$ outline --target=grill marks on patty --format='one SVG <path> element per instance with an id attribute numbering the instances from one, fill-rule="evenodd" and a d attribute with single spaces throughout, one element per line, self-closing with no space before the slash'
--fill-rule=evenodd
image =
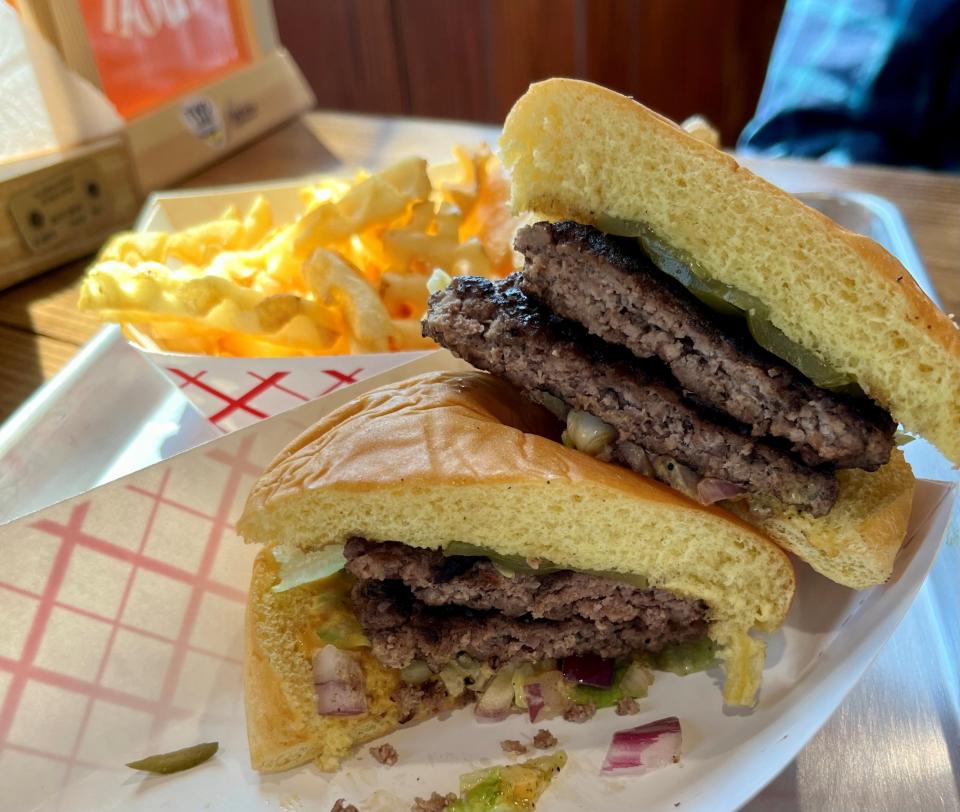
<path id="1" fill-rule="evenodd" d="M 650 454 L 671 456 L 702 476 L 733 482 L 753 492 L 773 494 L 784 502 L 823 516 L 835 503 L 838 485 L 832 472 L 813 470 L 765 441 L 752 438 L 706 414 L 683 397 L 680 388 L 657 361 L 640 361 L 624 350 L 589 335 L 579 324 L 559 318 L 518 288 L 519 273 L 497 282 L 474 277 L 456 277 L 446 289 L 433 295 L 423 323 L 423 332 L 468 362 L 503 378 L 529 394 L 548 392 L 572 407 L 597 416 L 618 430 L 618 442 L 632 442 Z"/>
<path id="2" fill-rule="evenodd" d="M 519 230 L 515 244 L 526 260 L 519 288 L 540 300 L 557 315 L 580 322 L 591 334 L 628 349 L 639 358 L 656 357 L 666 364 L 680 385 L 700 401 L 750 426 L 754 436 L 770 435 L 788 440 L 807 465 L 830 464 L 875 470 L 890 459 L 895 425 L 887 414 L 871 404 L 854 404 L 812 384 L 788 365 L 761 349 L 741 330 L 724 324 L 677 282 L 656 268 L 635 240 L 607 235 L 589 226 L 568 221 L 559 223 L 542 222 Z"/>
<path id="3" fill-rule="evenodd" d="M 438 550 L 425 550 L 394 542 L 372 542 L 354 537 L 345 546 L 347 569 L 359 579 L 352 593 L 354 609 L 378 659 L 390 667 L 404 667 L 417 658 L 437 668 L 464 652 L 480 661 L 531 661 L 589 653 L 612 657 L 639 650 L 659 651 L 667 644 L 702 638 L 707 632 L 705 603 L 679 597 L 660 589 L 643 589 L 605 578 L 567 571 L 538 576 L 517 574 L 506 578 L 484 557 L 445 556 Z"/>

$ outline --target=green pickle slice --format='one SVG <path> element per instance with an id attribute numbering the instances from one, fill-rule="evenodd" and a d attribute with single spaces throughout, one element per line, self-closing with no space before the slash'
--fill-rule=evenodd
<path id="1" fill-rule="evenodd" d="M 564 570 L 569 568 L 562 567 L 546 560 L 541 560 L 538 567 L 534 567 L 529 564 L 527 558 L 517 555 L 504 555 L 483 547 L 460 541 L 453 541 L 446 544 L 442 551 L 445 556 L 485 557 L 499 567 L 517 574 L 530 575 L 544 575 Z"/>
<path id="2" fill-rule="evenodd" d="M 160 774 L 170 774 L 193 768 L 203 763 L 212 757 L 218 750 L 219 742 L 206 742 L 166 753 L 149 756 L 126 764 L 130 768 L 137 770 Z"/>
<path id="3" fill-rule="evenodd" d="M 442 552 L 446 556 L 486 557 L 504 574 L 509 577 L 514 574 L 529 575 L 545 575 L 561 571 L 570 570 L 571 568 L 558 565 L 545 559 L 541 559 L 537 567 L 531 566 L 527 558 L 517 555 L 504 555 L 484 547 L 458 541 L 450 541 L 443 547 Z M 577 570 L 588 574 L 619 581 L 640 588 L 646 588 L 649 584 L 648 579 L 641 575 L 607 571 Z"/>
<path id="4" fill-rule="evenodd" d="M 852 375 L 840 373 L 819 359 L 816 355 L 792 341 L 767 319 L 748 314 L 747 319 L 748 328 L 755 341 L 770 352 L 784 360 L 821 388 L 855 397 L 863 397 L 865 394 Z"/>
<path id="5" fill-rule="evenodd" d="M 838 393 L 861 398 L 865 394 L 853 376 L 836 371 L 808 349 L 790 339 L 770 321 L 768 308 L 759 299 L 734 287 L 710 278 L 701 264 L 685 252 L 670 246 L 655 235 L 649 227 L 642 223 L 609 216 L 599 216 L 596 220 L 598 229 L 614 235 L 636 238 L 655 266 L 676 280 L 705 305 L 720 315 L 744 318 L 752 336 L 759 345 L 792 366 L 819 387 Z"/>
<path id="6" fill-rule="evenodd" d="M 715 643 L 707 637 L 684 643 L 677 643 L 666 647 L 659 653 L 653 656 L 653 667 L 658 670 L 670 672 L 682 676 L 708 669 L 713 665 L 716 659 Z"/>
<path id="7" fill-rule="evenodd" d="M 592 703 L 597 709 L 616 706 L 619 700 L 625 697 L 621 687 L 622 679 L 629 665 L 629 661 L 618 661 L 615 666 L 613 678 L 610 687 L 604 688 L 580 684 L 571 686 L 569 690 L 570 697 L 575 703 L 580 704 Z"/>

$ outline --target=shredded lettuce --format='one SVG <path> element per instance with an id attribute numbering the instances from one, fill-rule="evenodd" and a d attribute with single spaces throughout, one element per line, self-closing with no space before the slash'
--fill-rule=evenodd
<path id="1" fill-rule="evenodd" d="M 358 621 L 353 616 L 345 615 L 340 617 L 336 625 L 330 622 L 315 629 L 316 636 L 322 642 L 344 650 L 351 650 L 370 647 L 370 643 Z"/>
<path id="2" fill-rule="evenodd" d="M 552 658 L 534 663 L 523 663 L 515 668 L 512 679 L 514 694 L 514 706 L 525 711 L 528 707 L 525 692 L 526 685 L 541 682 L 546 673 L 557 670 L 557 661 Z"/>
<path id="3" fill-rule="evenodd" d="M 501 777 L 499 768 L 493 768 L 486 771 L 480 776 L 464 791 L 460 798 L 446 809 L 456 812 L 490 812 L 501 807 Z M 473 777 L 469 780 L 473 782 Z"/>
<path id="4" fill-rule="evenodd" d="M 280 565 L 280 581 L 272 588 L 273 592 L 278 593 L 327 578 L 343 569 L 346 563 L 343 553 L 343 544 L 326 546 L 318 551 L 289 558 L 280 548 L 274 548 L 273 555 Z"/>
<path id="5" fill-rule="evenodd" d="M 493 767 L 464 775 L 460 780 L 460 797 L 447 807 L 447 812 L 519 812 L 532 809 L 553 778 L 567 762 L 566 752 L 559 751 L 553 754 L 510 765 Z"/>
<path id="6" fill-rule="evenodd" d="M 457 697 L 461 696 L 468 687 L 476 691 L 482 690 L 494 675 L 493 669 L 485 663 L 479 663 L 462 654 L 457 660 L 447 663 L 436 675 L 443 684 L 448 696 Z"/>

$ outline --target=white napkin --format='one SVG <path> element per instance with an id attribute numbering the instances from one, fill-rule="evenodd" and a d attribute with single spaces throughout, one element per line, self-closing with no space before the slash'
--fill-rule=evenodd
<path id="1" fill-rule="evenodd" d="M 13 7 L 0 1 L 0 162 L 55 149 L 70 147 L 118 132 L 124 128 L 124 120 L 101 91 L 66 67 L 58 51 L 38 33 L 23 22 Z"/>
<path id="2" fill-rule="evenodd" d="M 5 3 L 0 3 L 0 97 L 3 101 L 0 105 L 0 161 L 53 149 L 58 145 L 40 88 L 27 50 L 24 32 L 16 11 Z"/>

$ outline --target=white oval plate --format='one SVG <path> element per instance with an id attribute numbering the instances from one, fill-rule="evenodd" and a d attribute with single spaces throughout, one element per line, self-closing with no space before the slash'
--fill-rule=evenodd
<path id="1" fill-rule="evenodd" d="M 258 470 L 296 433 L 359 392 L 415 373 L 454 366 L 447 354 L 439 352 L 187 452 L 0 528 L 0 770 L 3 809 L 150 810 L 189 808 L 211 810 L 297 809 L 326 811 L 341 796 L 364 810 L 406 810 L 414 797 L 455 790 L 460 773 L 508 760 L 497 743 L 506 738 L 529 739 L 537 729 L 519 715 L 499 724 L 479 725 L 468 710 L 388 736 L 401 756 L 396 767 L 380 767 L 364 749 L 333 776 L 306 767 L 276 776 L 259 776 L 248 767 L 242 704 L 243 599 L 253 552 L 235 538 L 231 525 Z M 837 586 L 798 564 L 798 595 L 784 628 L 771 638 L 761 700 L 754 712 L 724 712 L 716 672 L 680 677 L 661 674 L 637 717 L 617 717 L 608 709 L 587 724 L 547 723 L 571 758 L 538 807 L 546 812 L 589 809 L 733 810 L 757 792 L 788 763 L 841 702 L 901 620 L 937 554 L 957 491 L 943 483 L 923 482 L 917 492 L 908 540 L 889 584 L 860 593 Z M 682 762 L 644 777 L 602 777 L 599 770 L 611 732 L 668 715 L 680 716 L 684 738 Z M 129 759 L 209 740 L 221 742 L 219 756 L 193 771 L 169 777 L 146 777 L 122 767 Z M 922 451 L 912 460 L 918 471 L 928 470 Z"/>

